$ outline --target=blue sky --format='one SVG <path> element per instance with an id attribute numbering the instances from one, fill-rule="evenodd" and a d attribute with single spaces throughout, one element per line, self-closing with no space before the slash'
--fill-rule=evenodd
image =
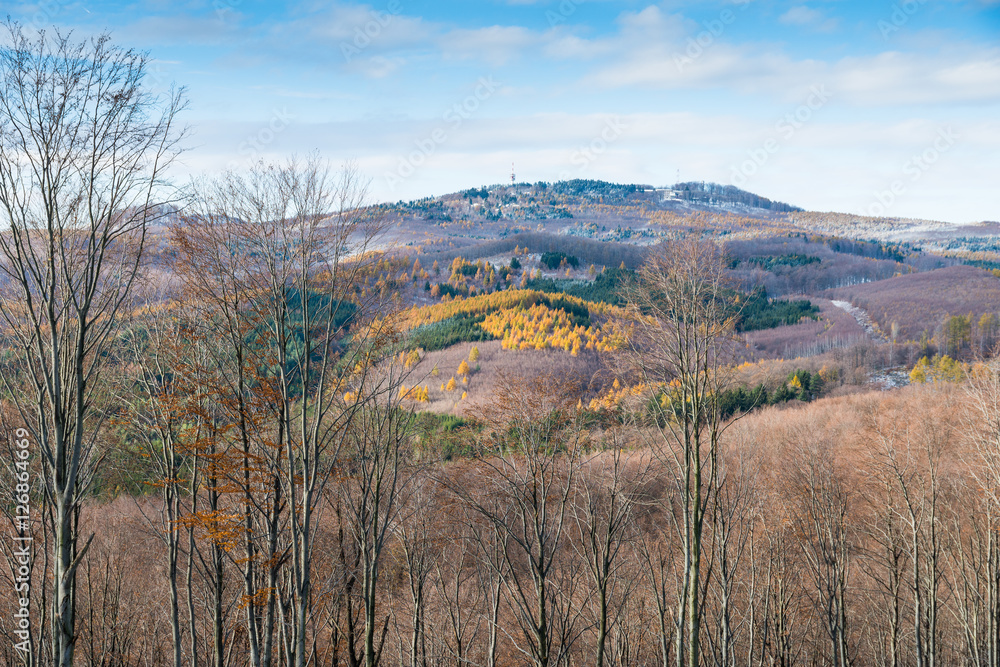
<path id="1" fill-rule="evenodd" d="M 175 82 L 188 88 L 191 103 L 185 119 L 194 129 L 179 177 L 315 150 L 337 163 L 352 159 L 370 179 L 374 200 L 409 199 L 509 180 L 512 162 L 521 181 L 587 178 L 666 185 L 680 179 L 722 182 L 811 209 L 967 222 L 1000 218 L 1000 0 L 810 0 L 728 0 L 693 2 L 577 0 L 376 0 L 372 3 L 234 0 L 144 0 L 126 3 L 65 0 L 3 3 L 12 17 L 30 25 L 58 25 L 87 35 L 107 28 L 118 43 L 150 52 L 153 85 L 164 88 Z"/>

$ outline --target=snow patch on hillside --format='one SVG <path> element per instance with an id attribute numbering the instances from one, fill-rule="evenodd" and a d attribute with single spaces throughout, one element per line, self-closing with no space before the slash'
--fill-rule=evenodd
<path id="1" fill-rule="evenodd" d="M 845 301 L 832 300 L 831 303 L 835 306 L 842 309 L 854 317 L 857 322 L 866 332 L 873 341 L 880 342 L 888 342 L 876 328 L 871 319 L 865 311 Z"/>

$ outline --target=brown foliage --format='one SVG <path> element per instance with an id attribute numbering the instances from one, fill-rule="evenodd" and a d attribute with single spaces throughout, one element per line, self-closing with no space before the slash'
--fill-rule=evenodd
<path id="1" fill-rule="evenodd" d="M 894 322 L 899 325 L 899 341 L 919 340 L 924 332 L 932 338 L 946 315 L 966 315 L 972 312 L 977 320 L 981 314 L 995 312 L 1000 301 L 1000 281 L 987 271 L 969 266 L 954 266 L 927 272 L 905 275 L 874 282 L 826 291 L 825 296 L 850 301 L 868 312 L 886 336 Z"/>
<path id="2" fill-rule="evenodd" d="M 703 663 L 724 649 L 756 660 L 843 664 L 892 664 L 904 665 L 934 656 L 939 664 L 973 664 L 973 655 L 988 655 L 989 624 L 1000 618 L 987 585 L 996 554 L 997 498 L 989 492 L 995 472 L 996 430 L 981 415 L 995 415 L 996 397 L 989 383 L 965 388 L 943 385 L 825 399 L 794 409 L 765 409 L 744 418 L 725 433 L 720 452 L 722 477 L 712 502 L 706 544 Z M 573 426 L 574 393 L 568 382 L 553 388 L 551 378 L 507 378 L 501 382 L 502 399 L 482 412 L 489 421 L 480 458 L 460 461 L 414 477 L 400 496 L 378 586 L 378 615 L 386 620 L 381 664 L 465 660 L 502 665 L 531 663 L 531 616 L 518 600 L 533 600 L 532 563 L 549 563 L 550 659 L 592 662 L 597 644 L 597 609 L 587 526 L 607 513 L 611 489 L 620 488 L 628 510 L 608 589 L 607 653 L 621 664 L 659 664 L 665 651 L 672 662 L 676 597 L 674 568 L 682 566 L 680 545 L 669 525 L 678 518 L 679 498 L 671 470 L 638 446 L 642 433 L 629 429 L 619 435 Z M 159 577 L 162 543 L 143 518 L 161 499 L 90 504 L 86 528 L 97 535 L 81 571 L 81 657 L 116 655 L 111 664 L 167 664 L 171 639 L 166 617 L 166 579 Z M 309 640 L 325 664 L 346 664 L 351 632 L 361 632 L 356 610 L 349 624 L 347 606 L 357 603 L 362 561 L 341 496 L 317 521 L 316 598 Z M 533 521 L 523 522 L 517 508 L 530 509 L 531 489 L 541 490 L 548 522 L 565 513 L 561 537 L 549 533 L 548 552 L 532 551 Z M 181 578 L 182 599 L 192 590 L 198 633 L 208 629 L 211 580 L 197 575 L 187 583 Z M 238 625 L 227 630 L 227 664 L 242 664 L 247 639 Z M 237 569 L 229 568 L 222 583 L 226 605 L 239 605 L 243 592 Z M 614 456 L 622 448 L 620 485 L 615 487 Z M 569 446 L 597 451 L 594 456 L 572 457 Z M 543 440 L 561 447 L 524 448 Z M 521 557 L 513 548 L 519 539 L 528 546 Z"/>

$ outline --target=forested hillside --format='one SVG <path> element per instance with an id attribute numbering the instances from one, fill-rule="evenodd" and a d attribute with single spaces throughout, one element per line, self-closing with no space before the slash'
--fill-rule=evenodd
<path id="1" fill-rule="evenodd" d="M 839 234 L 837 216 L 813 214 L 728 186 L 694 183 L 658 188 L 585 179 L 480 187 L 409 202 L 372 204 L 366 176 L 355 166 L 335 167 L 320 156 L 266 160 L 180 185 L 169 169 L 183 154 L 185 90 L 151 91 L 149 56 L 111 43 L 31 30 L 9 21 L 0 57 L 0 523 L 0 663 L 34 667 L 416 667 L 727 666 L 998 666 L 1000 648 L 1000 270 L 990 270 L 995 245 L 969 234 L 939 253 L 922 241 Z"/>

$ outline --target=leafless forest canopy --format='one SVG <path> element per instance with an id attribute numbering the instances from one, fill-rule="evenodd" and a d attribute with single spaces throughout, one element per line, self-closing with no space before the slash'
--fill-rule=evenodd
<path id="1" fill-rule="evenodd" d="M 34 34 L 8 22 L 11 49 L 0 51 L 0 417 L 4 530 L 0 542 L 0 654 L 4 665 L 113 667 L 640 666 L 1000 666 L 1000 366 L 991 356 L 999 334 L 996 258 L 817 233 L 831 219 L 731 189 L 686 184 L 685 196 L 663 204 L 652 190 L 593 182 L 500 186 L 404 205 L 370 206 L 364 175 L 351 166 L 336 170 L 318 156 L 255 164 L 178 189 L 165 178 L 183 143 L 184 90 L 153 96 L 144 86 L 148 56 L 115 47 L 106 36 L 79 43 L 60 33 Z M 701 191 L 742 206 L 739 216 Z"/>

